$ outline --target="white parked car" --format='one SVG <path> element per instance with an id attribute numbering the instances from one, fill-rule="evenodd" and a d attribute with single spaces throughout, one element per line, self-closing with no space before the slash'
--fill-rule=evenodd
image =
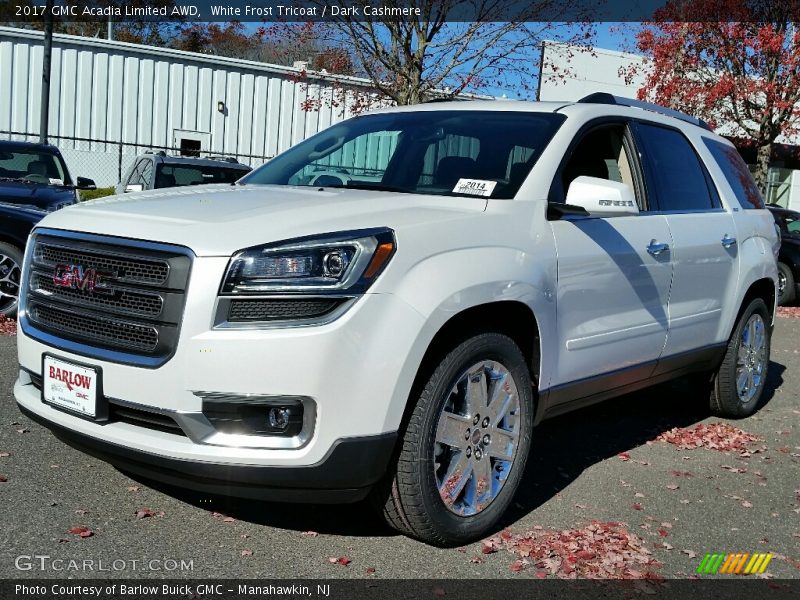
<path id="1" fill-rule="evenodd" d="M 370 497 L 395 529 L 433 544 L 460 544 L 483 536 L 494 527 L 518 488 L 537 423 L 548 417 L 689 373 L 708 389 L 711 409 L 727 417 L 746 417 L 757 409 L 766 380 L 776 295 L 778 235 L 748 171 L 733 146 L 690 117 L 648 105 L 600 94 L 576 103 L 457 102 L 388 109 L 346 120 L 297 145 L 235 184 L 142 192 L 87 202 L 47 216 L 32 233 L 25 258 L 18 337 L 20 370 L 14 393 L 21 411 L 72 444 L 138 475 L 210 493 L 288 501 L 351 502 Z"/>

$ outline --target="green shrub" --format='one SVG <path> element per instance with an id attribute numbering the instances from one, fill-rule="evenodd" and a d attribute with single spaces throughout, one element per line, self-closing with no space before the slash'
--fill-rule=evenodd
<path id="1" fill-rule="evenodd" d="M 113 195 L 115 191 L 115 187 L 104 187 L 102 188 L 98 188 L 94 190 L 79 190 L 79 196 L 81 201 L 92 200 L 92 199 L 101 198 L 106 196 Z"/>

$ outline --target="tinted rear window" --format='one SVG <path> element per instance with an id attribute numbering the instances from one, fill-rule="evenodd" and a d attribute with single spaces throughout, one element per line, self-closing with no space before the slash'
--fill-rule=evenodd
<path id="1" fill-rule="evenodd" d="M 725 176 L 741 206 L 746 209 L 759 209 L 764 208 L 763 199 L 744 160 L 735 148 L 719 141 L 707 138 L 702 139 Z"/>
<path id="2" fill-rule="evenodd" d="M 709 210 L 714 208 L 703 168 L 694 149 L 686 138 L 678 131 L 662 127 L 638 123 L 637 128 L 640 139 L 642 157 L 647 169 L 648 191 L 656 196 L 659 211 L 688 211 Z"/>

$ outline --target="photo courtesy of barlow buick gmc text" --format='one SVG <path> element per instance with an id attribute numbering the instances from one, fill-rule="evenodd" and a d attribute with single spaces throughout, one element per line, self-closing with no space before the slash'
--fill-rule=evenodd
<path id="1" fill-rule="evenodd" d="M 231 5 L 177 1 L 45 0 L 0 6 L 0 564 L 0 598 L 20 598 L 417 598 L 459 596 L 550 598 L 582 591 L 587 597 L 794 598 L 800 591 L 800 112 L 800 22 L 794 4 L 664 0 L 649 6 L 438 0 L 390 2 L 308 0 Z"/>

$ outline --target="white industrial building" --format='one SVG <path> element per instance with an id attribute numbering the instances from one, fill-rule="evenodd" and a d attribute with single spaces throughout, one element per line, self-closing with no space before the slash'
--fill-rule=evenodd
<path id="1" fill-rule="evenodd" d="M 347 105 L 333 107 L 324 101 L 320 110 L 303 110 L 301 104 L 305 98 L 332 95 L 336 80 L 356 88 L 368 89 L 368 82 L 359 78 L 326 76 L 311 80 L 300 77 L 301 69 L 93 38 L 54 34 L 49 116 L 49 140 L 60 148 L 73 174 L 93 178 L 99 186 L 115 185 L 137 155 L 149 149 L 174 148 L 235 157 L 255 167 L 285 149 L 350 114 Z M 43 32 L 0 27 L 0 138 L 37 140 L 39 135 Z"/>
<path id="2" fill-rule="evenodd" d="M 592 52 L 570 51 L 561 43 L 545 43 L 543 50 L 543 67 L 538 97 L 544 101 L 575 101 L 594 92 L 606 92 L 614 95 L 635 98 L 639 89 L 646 83 L 642 68 L 637 70 L 631 82 L 626 84 L 624 75 L 632 64 L 641 68 L 644 58 L 635 54 L 596 48 Z M 794 170 L 775 165 L 770 170 L 767 200 L 800 211 L 800 170 Z M 800 139 L 779 139 L 777 142 L 799 146 Z"/>

